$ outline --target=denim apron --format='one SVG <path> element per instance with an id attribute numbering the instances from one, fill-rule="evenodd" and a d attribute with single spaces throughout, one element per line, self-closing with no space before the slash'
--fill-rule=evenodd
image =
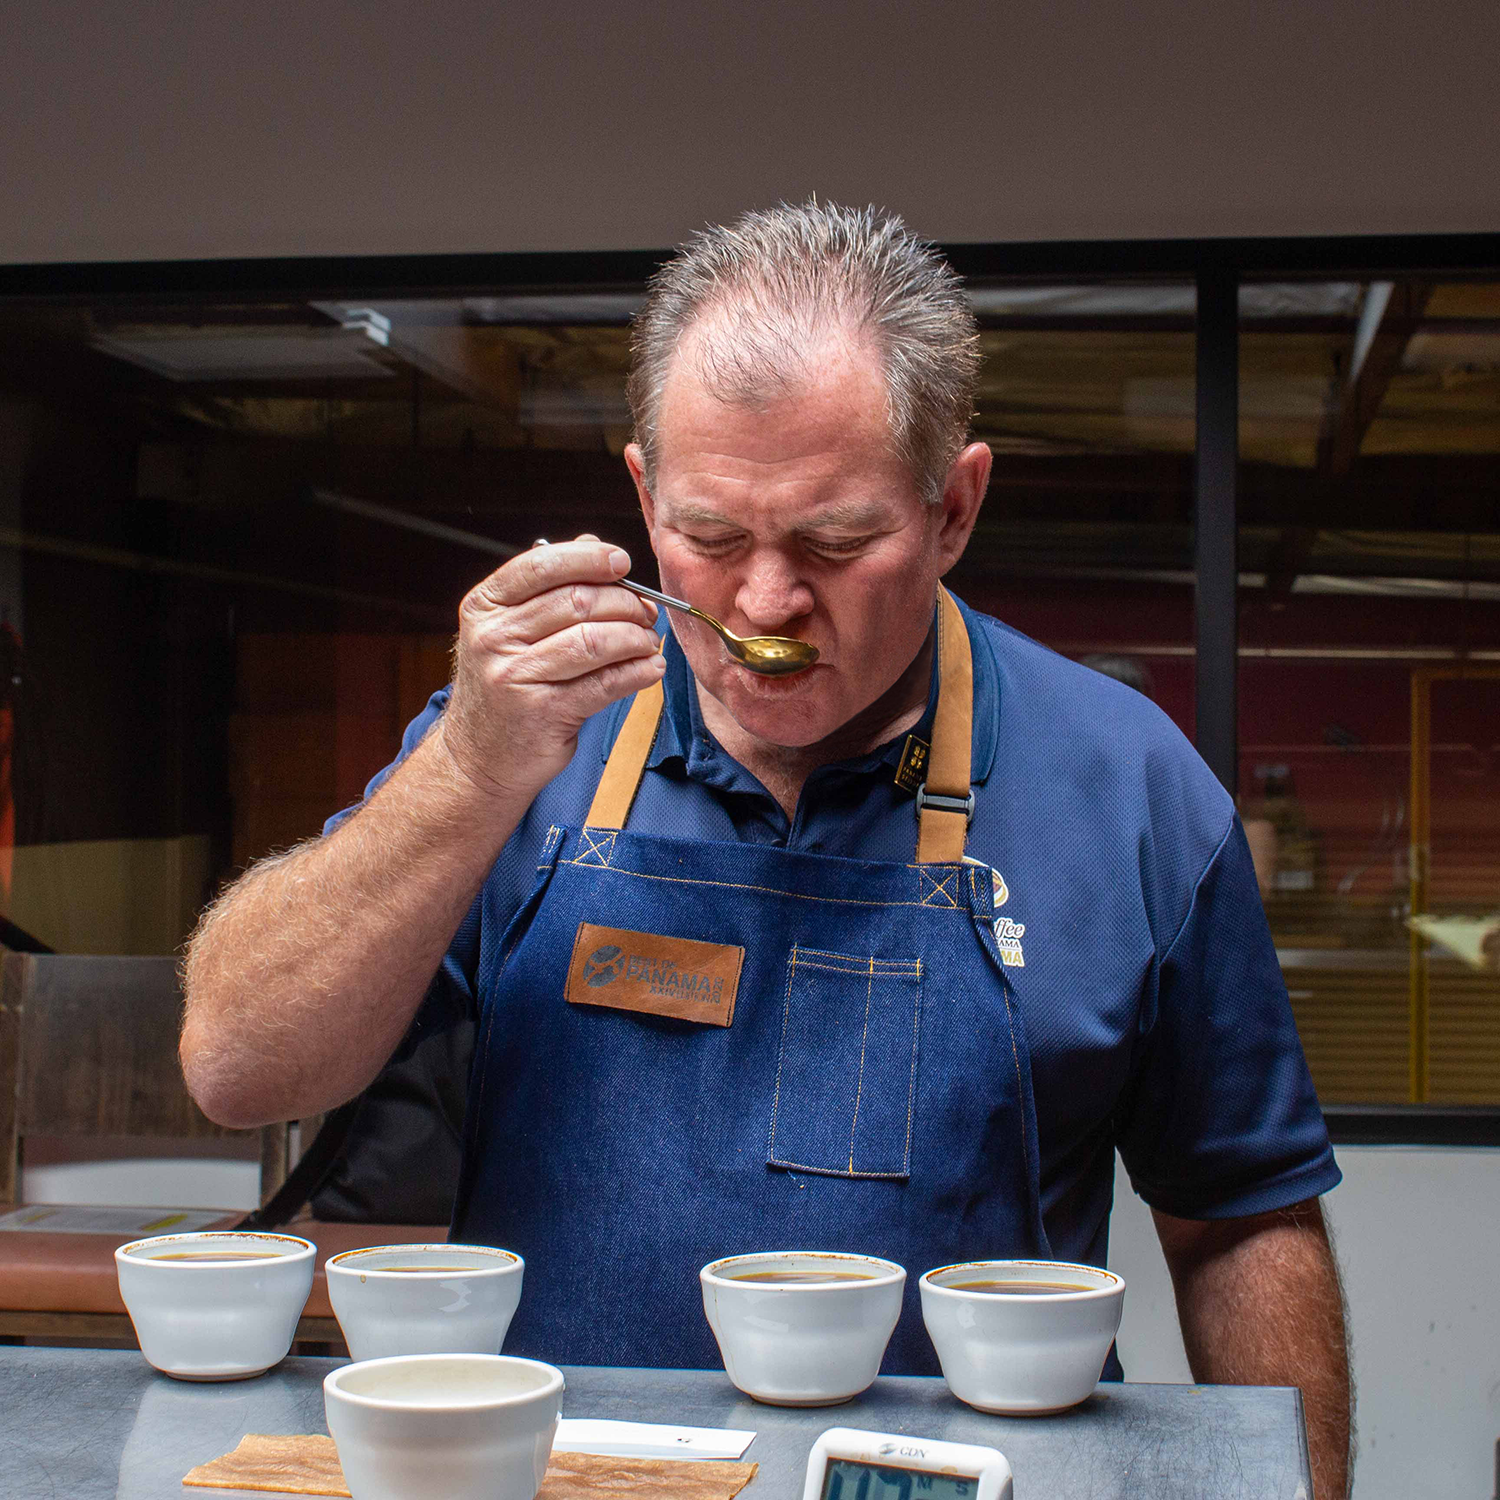
<path id="1" fill-rule="evenodd" d="M 912 864 L 870 862 L 747 844 L 678 839 L 625 825 L 663 707 L 659 685 L 638 695 L 613 747 L 585 826 L 549 830 L 531 893 L 481 968 L 479 1033 L 453 1239 L 502 1244 L 526 1257 L 524 1292 L 505 1349 L 562 1363 L 702 1368 L 721 1363 L 701 1306 L 698 1268 L 717 1257 L 766 1249 L 848 1250 L 892 1258 L 908 1268 L 905 1306 L 883 1366 L 887 1372 L 938 1373 L 921 1319 L 916 1281 L 927 1268 L 970 1258 L 1047 1256 L 1040 1206 L 1036 1125 L 1024 1029 L 995 944 L 990 870 L 962 862 L 970 784 L 972 666 L 966 626 L 946 591 L 938 612 L 939 697 Z"/>

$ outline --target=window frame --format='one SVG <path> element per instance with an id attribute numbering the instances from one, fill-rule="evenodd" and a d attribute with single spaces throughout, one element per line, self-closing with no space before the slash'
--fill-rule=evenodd
<path id="1" fill-rule="evenodd" d="M 1238 291 L 1245 280 L 1378 279 L 1413 276 L 1500 277 L 1500 233 L 1309 237 L 960 243 L 937 247 L 965 279 L 1058 281 L 1099 279 L 1192 280 L 1198 292 L 1194 514 L 1197 742 L 1200 753 L 1233 795 L 1238 785 Z M 672 251 L 497 253 L 0 264 L 0 306 L 70 302 L 388 298 L 617 291 L 637 293 Z M 1335 1144 L 1500 1147 L 1500 1107 L 1341 1104 L 1323 1110 Z"/>

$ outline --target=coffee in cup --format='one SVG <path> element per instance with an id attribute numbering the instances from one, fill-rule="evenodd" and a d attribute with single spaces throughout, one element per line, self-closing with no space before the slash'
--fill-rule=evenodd
<path id="1" fill-rule="evenodd" d="M 325 1266 L 330 1301 L 354 1360 L 432 1353 L 498 1354 L 521 1296 L 524 1264 L 520 1255 L 490 1246 L 434 1243 L 361 1248 L 330 1257 Z"/>
<path id="2" fill-rule="evenodd" d="M 906 1272 L 895 1262 L 851 1253 L 788 1251 L 734 1256 L 708 1264 L 699 1273 L 705 1312 L 719 1346 L 729 1378 L 740 1391 L 769 1404 L 792 1406 L 832 1405 L 848 1400 L 873 1383 L 900 1312 Z"/>
<path id="3" fill-rule="evenodd" d="M 980 1411 L 1009 1415 L 1042 1414 L 1066 1409 L 1085 1399 L 1095 1388 L 1121 1319 L 1125 1282 L 1113 1272 L 1085 1265 L 1038 1261 L 981 1261 L 940 1267 L 924 1274 L 919 1284 L 924 1323 L 936 1349 L 946 1382 L 955 1395 Z"/>
<path id="4" fill-rule="evenodd" d="M 246 1378 L 263 1373 L 287 1355 L 312 1284 L 316 1249 L 310 1241 L 290 1235 L 236 1231 L 211 1231 L 154 1237 L 129 1243 L 114 1252 L 120 1293 L 133 1322 L 143 1355 L 155 1368 L 178 1379 L 204 1381 Z"/>

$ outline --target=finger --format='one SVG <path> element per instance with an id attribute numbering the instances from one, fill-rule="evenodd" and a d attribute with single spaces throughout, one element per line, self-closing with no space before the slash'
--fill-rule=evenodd
<path id="1" fill-rule="evenodd" d="M 573 583 L 606 584 L 627 573 L 631 562 L 624 549 L 600 541 L 582 539 L 533 548 L 511 559 L 473 588 L 464 601 L 464 609 L 470 612 L 519 604 L 547 590 Z"/>
<path id="2" fill-rule="evenodd" d="M 618 700 L 660 681 L 665 671 L 665 662 L 659 654 L 610 665 L 575 680 L 570 686 L 575 706 L 584 718 L 592 716 Z"/>
<path id="3" fill-rule="evenodd" d="M 506 635 L 513 640 L 530 645 L 578 623 L 609 620 L 622 621 L 648 627 L 655 623 L 657 610 L 654 604 L 622 588 L 586 583 L 574 583 L 539 595 L 512 609 L 506 621 Z"/>
<path id="4" fill-rule="evenodd" d="M 510 665 L 508 673 L 512 681 L 520 683 L 556 683 L 571 682 L 603 667 L 642 658 L 658 656 L 658 639 L 655 633 L 633 623 L 605 620 L 582 622 L 555 633 L 530 648 Z"/>
<path id="5" fill-rule="evenodd" d="M 599 541 L 600 539 L 596 534 L 589 532 L 580 534 L 573 540 L 587 542 Z M 536 547 L 543 547 L 551 545 L 547 538 L 539 538 L 532 544 Z"/>

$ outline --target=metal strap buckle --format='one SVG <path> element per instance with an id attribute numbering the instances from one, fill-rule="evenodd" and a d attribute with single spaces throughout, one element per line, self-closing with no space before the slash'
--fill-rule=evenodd
<path id="1" fill-rule="evenodd" d="M 975 810 L 975 797 L 972 790 L 963 798 L 928 793 L 925 781 L 918 789 L 916 795 L 916 805 L 919 816 L 924 808 L 930 807 L 937 811 L 965 813 L 966 818 L 966 826 L 971 825 Z"/>

